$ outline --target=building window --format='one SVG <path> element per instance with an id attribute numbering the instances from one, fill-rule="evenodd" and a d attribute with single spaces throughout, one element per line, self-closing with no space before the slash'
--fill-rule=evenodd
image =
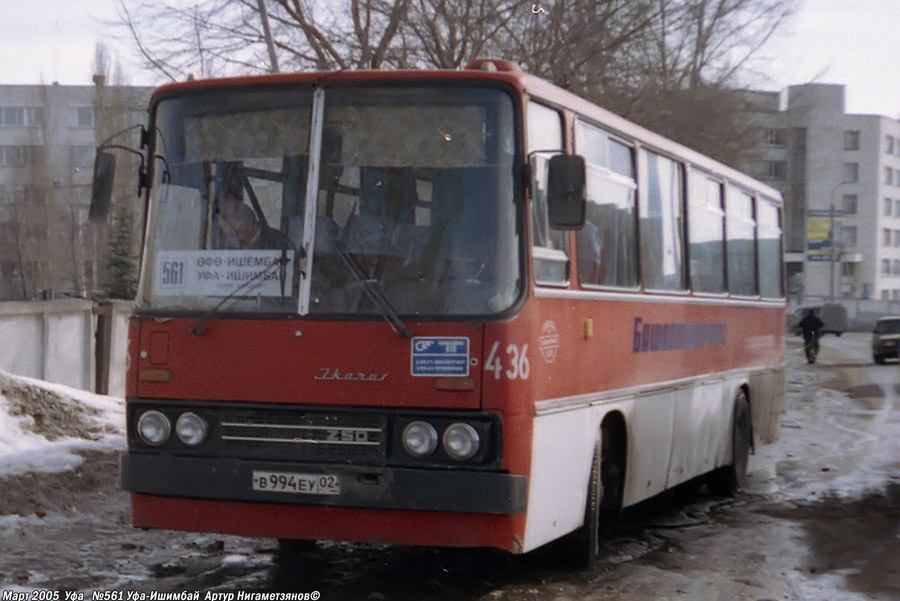
<path id="1" fill-rule="evenodd" d="M 785 129 L 781 128 L 767 128 L 764 133 L 767 146 L 782 147 L 787 146 L 787 133 Z"/>
<path id="2" fill-rule="evenodd" d="M 787 165 L 786 161 L 765 161 L 764 163 L 763 178 L 766 179 L 782 181 L 786 179 L 787 175 Z"/>
<path id="3" fill-rule="evenodd" d="M 900 217 L 900 200 L 897 200 L 895 206 L 895 216 Z"/>
<path id="4" fill-rule="evenodd" d="M 0 223 L 0 239 L 7 241 L 17 241 L 20 231 L 20 224 L 17 222 L 7 222 L 5 223 Z"/>
<path id="5" fill-rule="evenodd" d="M 844 248 L 851 248 L 856 247 L 857 243 L 857 226 L 842 226 L 842 239 Z"/>
<path id="6" fill-rule="evenodd" d="M 70 160 L 72 168 L 84 168 L 93 166 L 95 151 L 95 147 L 91 146 L 77 145 L 75 146 L 70 146 Z"/>
<path id="7" fill-rule="evenodd" d="M 24 203 L 39 202 L 43 200 L 43 190 L 40 186 L 34 185 L 12 184 L 0 184 L 0 204 L 19 204 Z"/>
<path id="8" fill-rule="evenodd" d="M 888 135 L 886 137 L 886 150 L 887 154 L 893 154 L 895 145 L 895 137 Z"/>
<path id="9" fill-rule="evenodd" d="M 0 126 L 13 127 L 38 127 L 43 125 L 43 107 L 11 107 L 0 107 Z"/>
<path id="10" fill-rule="evenodd" d="M 881 263 L 881 275 L 890 275 L 890 267 L 891 267 L 890 263 L 891 263 L 889 259 L 883 259 Z"/>
<path id="11" fill-rule="evenodd" d="M 42 148 L 38 146 L 18 145 L 11 145 L 7 146 L 0 146 L 0 166 L 13 167 L 21 167 L 40 163 L 42 155 Z"/>
<path id="12" fill-rule="evenodd" d="M 844 163 L 843 168 L 843 182 L 857 182 L 858 178 L 859 168 L 858 163 Z"/>
<path id="13" fill-rule="evenodd" d="M 854 278 L 856 274 L 856 263 L 842 263 L 841 268 L 842 276 L 849 278 Z"/>
<path id="14" fill-rule="evenodd" d="M 25 126 L 25 112 L 24 107 L 3 107 L 0 111 L 0 124 L 7 126 Z"/>
<path id="15" fill-rule="evenodd" d="M 885 167 L 885 176 L 884 181 L 885 185 L 892 185 L 893 183 L 893 171 L 891 167 Z"/>
<path id="16" fill-rule="evenodd" d="M 856 214 L 857 212 L 858 197 L 854 194 L 844 194 L 842 202 L 842 212 L 845 214 Z"/>
<path id="17" fill-rule="evenodd" d="M 859 150 L 859 146 L 860 132 L 855 130 L 853 131 L 844 131 L 844 150 L 849 151 L 854 151 Z"/>
<path id="18" fill-rule="evenodd" d="M 78 107 L 76 110 L 76 127 L 93 127 L 94 123 L 93 107 Z"/>
<path id="19" fill-rule="evenodd" d="M 892 274 L 896 276 L 896 275 L 900 275 L 900 260 L 896 259 L 892 261 Z"/>
<path id="20" fill-rule="evenodd" d="M 894 230 L 894 246 L 896 247 L 900 247 L 900 230 Z"/>
<path id="21" fill-rule="evenodd" d="M 891 246 L 892 242 L 892 230 L 885 228 L 883 231 L 883 246 Z"/>
<path id="22" fill-rule="evenodd" d="M 892 216 L 893 201 L 889 198 L 885 198 L 883 202 L 883 216 Z"/>

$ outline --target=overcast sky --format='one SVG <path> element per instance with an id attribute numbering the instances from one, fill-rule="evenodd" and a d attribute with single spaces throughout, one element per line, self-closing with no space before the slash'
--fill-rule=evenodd
<path id="1" fill-rule="evenodd" d="M 765 48 L 764 78 L 758 87 L 777 91 L 791 84 L 810 82 L 846 84 L 847 112 L 879 114 L 900 119 L 900 0 L 806 0 L 803 8 L 781 35 Z M 95 43 L 103 40 L 126 64 L 131 49 L 124 43 L 116 41 L 101 21 L 115 19 L 115 0 L 1 0 L 3 20 L 0 24 L 0 84 L 33 84 L 37 83 L 90 84 Z M 150 85 L 162 83 L 151 75 L 131 72 L 130 83 Z"/>

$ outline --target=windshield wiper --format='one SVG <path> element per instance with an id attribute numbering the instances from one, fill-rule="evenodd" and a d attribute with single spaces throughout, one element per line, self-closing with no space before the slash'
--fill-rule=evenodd
<path id="1" fill-rule="evenodd" d="M 381 314 L 391 326 L 395 333 L 406 338 L 411 338 L 415 335 L 407 328 L 400 318 L 392 305 L 377 286 L 378 280 L 369 277 L 357 260 L 349 251 L 344 241 L 336 240 L 335 245 L 343 261 L 354 276 L 363 285 L 363 290 L 373 303 L 381 310 Z"/>
<path id="2" fill-rule="evenodd" d="M 222 299 L 217 305 L 201 316 L 189 330 L 192 335 L 200 335 L 210 323 L 219 317 L 225 311 L 220 311 L 223 305 L 228 301 L 232 299 L 248 286 L 274 270 L 277 266 L 281 268 L 280 278 L 282 278 L 282 299 L 284 299 L 284 279 L 286 276 L 286 266 L 290 261 L 283 252 L 281 257 L 277 259 L 267 267 L 256 274 Z"/>

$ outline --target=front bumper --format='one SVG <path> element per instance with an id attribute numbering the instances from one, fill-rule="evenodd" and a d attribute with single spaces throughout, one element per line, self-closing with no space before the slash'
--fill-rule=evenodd
<path id="1" fill-rule="evenodd" d="M 527 493 L 527 477 L 497 472 L 338 465 L 245 460 L 230 458 L 203 458 L 129 452 L 120 457 L 120 481 L 122 489 L 129 492 L 156 496 L 224 501 L 334 507 L 496 514 L 501 515 L 522 514 L 526 511 Z M 252 471 L 337 475 L 340 481 L 340 495 L 318 495 L 252 490 Z"/>

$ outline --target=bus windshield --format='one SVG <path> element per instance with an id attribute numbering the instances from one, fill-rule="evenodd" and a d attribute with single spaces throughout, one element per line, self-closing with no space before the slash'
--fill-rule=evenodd
<path id="1" fill-rule="evenodd" d="M 467 317 L 496 314 L 510 308 L 522 292 L 521 249 L 514 198 L 515 131 L 511 96 L 496 89 L 465 87 L 429 87 L 348 86 L 331 88 L 317 94 L 310 88 L 215 91 L 162 99 L 155 109 L 156 175 L 150 198 L 148 232 L 139 304 L 149 310 L 369 316 L 383 315 L 385 303 L 401 317 Z"/>

